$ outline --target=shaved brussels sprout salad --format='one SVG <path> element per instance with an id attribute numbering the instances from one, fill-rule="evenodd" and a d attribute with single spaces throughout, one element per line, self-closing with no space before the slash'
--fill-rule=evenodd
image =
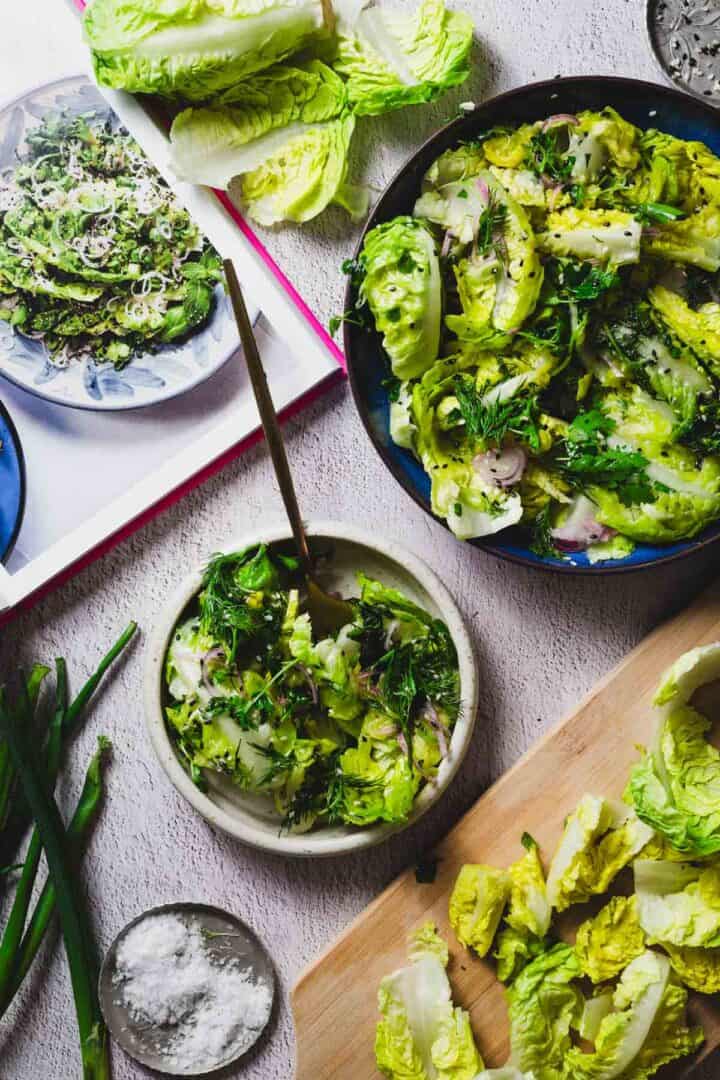
<path id="1" fill-rule="evenodd" d="M 455 646 L 445 625 L 397 591 L 359 573 L 360 596 L 350 601 L 354 618 L 333 637 L 316 641 L 309 615 L 303 608 L 302 579 L 297 560 L 261 545 L 243 553 L 218 556 L 209 563 L 198 598 L 175 629 L 167 653 L 165 673 L 167 727 L 193 780 L 203 789 L 210 774 L 221 774 L 245 791 L 263 794 L 274 802 L 284 830 L 305 831 L 315 826 L 343 823 L 360 827 L 383 822 L 406 822 L 419 791 L 432 780 L 446 755 L 459 711 L 460 683 Z"/>
<path id="2" fill-rule="evenodd" d="M 345 268 L 354 275 L 358 315 L 376 327 L 387 361 L 391 437 L 418 457 L 431 480 L 431 508 L 461 540 L 486 536 L 520 525 L 536 554 L 566 558 L 583 550 L 591 561 L 623 559 L 637 542 L 667 543 L 692 537 L 720 516 L 720 160 L 705 145 L 634 127 L 609 107 L 509 128 L 494 128 L 443 154 L 428 169 L 412 213 L 380 224 L 368 233 L 358 260 Z"/>
<path id="3" fill-rule="evenodd" d="M 205 325 L 213 309 L 215 287 L 222 278 L 220 259 L 131 136 L 99 114 L 75 115 L 53 114 L 26 135 L 27 146 L 16 166 L 0 172 L 0 317 L 16 330 L 44 343 L 51 363 L 59 368 L 85 358 L 123 368 L 137 355 L 187 337 Z"/>
<path id="4" fill-rule="evenodd" d="M 460 945 L 484 958 L 493 950 L 498 979 L 506 985 L 511 1055 L 505 1067 L 485 1070 L 466 1011 L 454 1007 L 447 972 L 450 951 L 432 924 L 426 924 L 410 938 L 410 964 L 383 979 L 377 996 L 380 1013 L 375 1045 L 378 1068 L 390 1080 L 429 1080 L 434 1077 L 475 1080 L 647 1080 L 665 1065 L 694 1052 L 704 1043 L 703 1028 L 690 1026 L 685 1015 L 689 990 L 716 995 L 720 988 L 720 752 L 706 740 L 710 722 L 688 704 L 697 688 L 720 677 L 720 642 L 688 651 L 665 673 L 654 700 L 658 731 L 654 746 L 633 769 L 625 801 L 618 804 L 588 793 L 566 820 L 546 877 L 537 844 L 527 833 L 521 838 L 525 853 L 506 870 L 480 864 L 462 865 L 449 898 L 448 920 Z M 554 915 L 604 896 L 604 905 L 584 911 L 573 945 L 560 939 Z M 607 895 L 627 867 L 633 873 L 613 896 Z"/>

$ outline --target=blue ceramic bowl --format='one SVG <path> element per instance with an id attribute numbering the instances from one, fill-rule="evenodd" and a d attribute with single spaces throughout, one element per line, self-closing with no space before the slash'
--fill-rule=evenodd
<path id="1" fill-rule="evenodd" d="M 0 564 L 9 558 L 20 530 L 24 513 L 26 489 L 24 459 L 17 431 L 4 405 L 0 401 Z"/>
<path id="2" fill-rule="evenodd" d="M 427 169 L 445 151 L 473 138 L 491 126 L 532 122 L 552 114 L 602 108 L 608 104 L 640 128 L 654 127 L 686 140 L 701 140 L 720 156 L 720 112 L 713 107 L 668 87 L 625 78 L 597 77 L 571 77 L 532 84 L 495 97 L 447 125 L 423 145 L 394 178 L 374 208 L 357 249 L 358 255 L 368 230 L 398 215 L 411 213 Z M 382 384 L 388 373 L 378 334 L 346 321 L 343 335 L 351 386 L 358 411 L 373 444 L 394 477 L 426 512 L 430 514 L 430 479 L 411 453 L 393 444 L 389 434 L 389 400 Z M 720 537 L 720 522 L 716 522 L 693 540 L 667 545 L 639 544 L 631 555 L 621 561 L 591 564 L 585 554 L 572 555 L 572 561 L 539 556 L 530 551 L 522 531 L 514 527 L 490 539 L 469 541 L 494 555 L 526 565 L 570 573 L 609 573 L 626 572 L 685 556 Z M 345 310 L 353 309 L 356 297 L 352 282 L 348 283 Z"/>

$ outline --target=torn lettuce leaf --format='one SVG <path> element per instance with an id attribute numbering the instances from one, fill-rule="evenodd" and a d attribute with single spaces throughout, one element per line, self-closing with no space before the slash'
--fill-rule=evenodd
<path id="1" fill-rule="evenodd" d="M 422 0 L 417 10 L 411 13 L 383 6 L 375 6 L 360 11 L 353 21 L 339 17 L 337 47 L 333 68 L 346 80 L 349 100 L 356 115 L 378 115 L 404 106 L 433 101 L 448 89 L 465 81 L 470 71 L 470 53 L 473 37 L 473 22 L 465 13 L 449 11 L 441 0 Z"/>
<path id="2" fill-rule="evenodd" d="M 564 944 L 558 944 L 535 959 L 525 967 L 507 991 L 509 1007 L 511 1052 L 509 1064 L 524 1072 L 531 1072 L 540 1080 L 554 1080 L 563 1075 L 566 1057 L 571 1048 L 570 1028 L 577 1028 L 583 1009 L 583 996 L 574 983 L 581 973 L 579 963 L 572 947 Z"/>
<path id="3" fill-rule="evenodd" d="M 375 227 L 366 237 L 360 259 L 364 275 L 361 287 L 361 296 L 367 303 L 373 315 L 378 332 L 383 335 L 383 346 L 390 359 L 394 375 L 402 379 L 416 378 L 432 366 L 438 355 L 442 306 L 440 269 L 433 237 L 421 222 L 411 217 L 401 217 Z"/>
<path id="4" fill-rule="evenodd" d="M 629 789 L 637 813 L 641 819 L 664 836 L 673 847 L 691 857 L 701 857 L 720 853 L 720 753 L 707 739 L 711 723 L 691 706 L 669 707 L 659 718 L 659 727 L 655 748 L 645 752 L 642 759 L 632 770 Z"/>
<path id="5" fill-rule="evenodd" d="M 511 887 L 509 905 L 506 917 L 508 925 L 518 931 L 525 930 L 536 937 L 544 937 L 549 930 L 551 918 L 551 907 L 548 900 L 545 879 L 537 844 L 528 833 L 523 835 L 522 842 L 526 850 L 524 855 L 509 867 L 509 871 Z"/>
<path id="6" fill-rule="evenodd" d="M 561 257 L 571 256 L 584 260 L 600 260 L 614 267 L 637 263 L 640 257 L 641 224 L 629 213 L 619 210 L 586 209 L 569 208 L 548 214 L 546 229 L 539 238 L 539 244 L 542 250 Z"/>
<path id="7" fill-rule="evenodd" d="M 613 994 L 612 1009 L 600 1022 L 594 1042 L 594 1052 L 588 1055 L 575 1046 L 568 1051 L 565 1074 L 576 1080 L 646 1080 L 663 1065 L 692 1052 L 702 1043 L 702 1030 L 687 1028 L 684 1016 L 688 992 L 671 982 L 669 960 L 658 953 L 646 950 L 626 967 Z"/>
<path id="8" fill-rule="evenodd" d="M 617 896 L 612 898 L 595 917 L 584 922 L 578 929 L 575 946 L 582 970 L 594 983 L 605 982 L 617 976 L 633 960 L 645 951 L 645 935 L 638 920 L 636 897 Z"/>
<path id="9" fill-rule="evenodd" d="M 720 866 L 694 867 L 690 864 L 638 859 L 634 864 L 635 885 L 639 923 L 650 941 L 681 947 L 720 948 Z"/>
<path id="10" fill-rule="evenodd" d="M 574 904 L 585 902 L 592 896 L 605 892 L 616 876 L 649 841 L 654 831 L 632 814 L 620 813 L 603 799 L 586 794 L 568 820 L 548 873 L 547 886 L 548 899 L 555 910 L 562 911 Z"/>
<path id="11" fill-rule="evenodd" d="M 451 925 L 459 941 L 468 948 L 472 948 L 482 958 L 489 952 L 509 896 L 511 887 L 509 875 L 504 871 L 480 864 L 467 864 L 460 869 L 449 902 L 449 917 Z"/>
<path id="12" fill-rule="evenodd" d="M 428 923 L 409 942 L 410 964 L 385 977 L 379 987 L 378 1002 L 382 1018 L 377 1025 L 375 1051 L 378 1068 L 389 1080 L 474 1080 L 483 1065 L 473 1037 L 468 1014 L 452 1004 L 450 984 L 445 970 L 448 960 L 447 948 L 437 934 L 433 925 Z"/>

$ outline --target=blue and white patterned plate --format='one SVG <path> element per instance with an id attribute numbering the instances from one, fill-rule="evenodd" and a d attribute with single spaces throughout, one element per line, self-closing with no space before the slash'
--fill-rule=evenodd
<path id="1" fill-rule="evenodd" d="M 218 285 L 214 312 L 207 326 L 184 343 L 166 346 L 136 358 L 118 372 L 111 363 L 77 362 L 63 369 L 52 365 L 42 344 L 13 331 L 10 325 L 0 320 L 0 373 L 21 388 L 56 404 L 98 411 L 117 411 L 153 405 L 189 391 L 219 370 L 239 346 L 239 338 L 228 299 Z M 84 76 L 63 79 L 30 91 L 0 111 L 0 170 L 15 164 L 17 152 L 22 150 L 26 132 L 50 115 L 61 111 L 77 115 L 92 112 L 119 125 L 119 121 L 93 84 Z"/>

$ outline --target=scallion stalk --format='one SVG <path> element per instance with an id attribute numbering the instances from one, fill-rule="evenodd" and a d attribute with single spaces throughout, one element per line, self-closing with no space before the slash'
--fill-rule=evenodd
<path id="1" fill-rule="evenodd" d="M 102 764 L 104 755 L 111 747 L 110 741 L 103 735 L 98 740 L 98 749 L 89 763 L 83 788 L 75 811 L 67 829 L 67 840 L 72 859 L 76 861 L 80 856 L 99 808 L 103 793 Z M 0 996 L 0 1017 L 4 1014 L 24 979 L 41 945 L 55 910 L 56 893 L 52 878 L 48 878 L 37 901 L 20 946 L 15 967 L 6 994 Z"/>
<path id="2" fill-rule="evenodd" d="M 54 798 L 47 790 L 42 773 L 27 744 L 26 735 L 15 717 L 11 716 L 4 703 L 0 703 L 0 734 L 7 740 L 18 778 L 38 828 L 54 887 L 74 995 L 80 1040 L 84 1080 L 109 1080 L 110 1066 L 105 1027 L 97 996 L 97 971 L 91 943 L 91 934 L 87 913 L 75 887 L 69 856 L 66 833 Z"/>

